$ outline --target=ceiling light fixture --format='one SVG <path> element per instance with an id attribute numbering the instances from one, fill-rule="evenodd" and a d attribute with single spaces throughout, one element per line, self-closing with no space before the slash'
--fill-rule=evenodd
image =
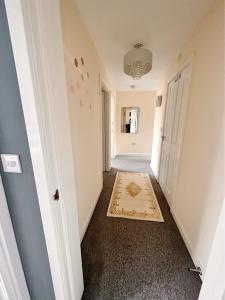
<path id="1" fill-rule="evenodd" d="M 124 72 L 135 80 L 139 80 L 144 75 L 149 72 L 152 68 L 152 52 L 149 50 L 143 47 L 143 44 L 139 43 L 134 45 L 134 49 L 131 50 L 125 54 L 124 59 Z"/>

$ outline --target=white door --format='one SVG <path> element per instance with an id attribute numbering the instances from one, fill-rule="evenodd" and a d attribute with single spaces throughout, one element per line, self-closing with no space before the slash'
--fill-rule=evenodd
<path id="1" fill-rule="evenodd" d="M 110 92 L 109 92 L 104 89 L 103 88 L 101 92 L 102 98 L 102 152 L 103 168 L 103 172 L 105 171 L 109 171 L 111 167 L 111 109 Z"/>
<path id="2" fill-rule="evenodd" d="M 181 148 L 183 129 L 189 89 L 190 81 L 191 70 L 191 66 L 189 64 L 182 72 L 178 73 L 172 81 L 168 84 L 167 99 L 166 108 L 163 128 L 161 157 L 160 161 L 159 180 L 160 185 L 169 204 L 171 207 L 173 195 L 175 187 Z"/>
<path id="3" fill-rule="evenodd" d="M 54 1 L 54 6 L 52 0 L 36 1 L 12 0 L 5 0 L 7 14 L 12 44 L 26 127 L 38 197 L 49 260 L 56 300 L 73 300 L 81 298 L 83 290 L 83 280 L 79 230 L 76 197 L 76 189 L 74 171 L 68 108 L 63 46 L 60 18 L 60 10 L 58 1 Z"/>
<path id="4" fill-rule="evenodd" d="M 9 213 L 5 195 L 3 186 L 2 181 L 0 175 L 0 300 L 15 300 L 13 299 L 21 300 L 30 300 L 29 292 L 28 291 L 22 266 L 13 229 Z"/>
<path id="5" fill-rule="evenodd" d="M 107 135 L 107 131 L 106 124 L 107 126 L 107 121 L 106 116 L 107 118 L 106 101 L 107 101 L 106 97 L 106 93 L 103 89 L 101 92 L 102 92 L 102 150 L 103 168 L 103 172 L 106 171 L 107 159 L 106 152 L 107 140 L 106 142 Z"/>

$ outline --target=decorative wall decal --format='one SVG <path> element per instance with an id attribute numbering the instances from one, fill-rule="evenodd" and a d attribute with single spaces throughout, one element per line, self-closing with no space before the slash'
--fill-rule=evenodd
<path id="1" fill-rule="evenodd" d="M 74 65 L 73 70 L 71 73 L 71 79 L 68 85 L 68 90 L 71 96 L 71 101 L 74 100 L 76 104 L 79 111 L 88 114 L 88 115 L 94 111 L 94 102 L 96 97 L 98 97 L 98 83 L 91 79 L 95 77 L 96 76 L 92 76 L 91 70 L 86 69 L 86 62 L 81 56 L 77 58 L 73 57 L 72 56 L 72 61 L 70 59 L 70 65 L 73 61 Z M 83 63 L 82 60 L 83 59 Z"/>
<path id="2" fill-rule="evenodd" d="M 70 88 L 71 93 L 74 93 L 74 87 L 71 83 Z"/>

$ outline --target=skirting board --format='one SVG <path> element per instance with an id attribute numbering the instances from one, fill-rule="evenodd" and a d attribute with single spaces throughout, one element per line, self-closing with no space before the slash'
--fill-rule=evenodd
<path id="1" fill-rule="evenodd" d="M 81 243 L 85 234 L 89 224 L 94 211 L 96 206 L 101 193 L 103 188 L 103 184 L 100 190 L 99 194 L 97 198 L 94 202 L 92 208 L 91 208 L 86 220 L 83 226 L 82 225 L 82 229 L 80 235 L 80 243 Z"/>
<path id="2" fill-rule="evenodd" d="M 151 158 L 151 154 L 149 153 L 119 153 L 117 154 L 116 154 L 115 158 L 121 157 L 126 158 L 126 157 L 129 158 L 133 157 L 138 158 L 141 160 L 149 160 L 150 162 Z"/>
<path id="3" fill-rule="evenodd" d="M 150 163 L 150 166 L 157 181 L 158 183 L 159 181 L 159 167 L 157 171 L 155 169 L 152 165 L 152 160 Z"/>
<path id="4" fill-rule="evenodd" d="M 200 263 L 198 258 L 194 255 L 193 248 L 190 241 L 187 237 L 187 236 L 183 227 L 179 221 L 175 213 L 171 208 L 170 210 L 173 217 L 175 221 L 181 235 L 187 248 L 190 255 L 195 265 L 200 267 L 202 272 L 202 275 L 199 275 L 200 278 L 203 282 L 204 274 L 205 270 L 202 267 L 201 263 Z"/>

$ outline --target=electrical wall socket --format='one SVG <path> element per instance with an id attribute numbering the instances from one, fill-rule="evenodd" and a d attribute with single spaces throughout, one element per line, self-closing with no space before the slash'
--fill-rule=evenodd
<path id="1" fill-rule="evenodd" d="M 22 169 L 21 167 L 19 155 L 15 154 L 1 154 L 1 158 L 4 172 L 11 173 L 22 173 Z"/>

